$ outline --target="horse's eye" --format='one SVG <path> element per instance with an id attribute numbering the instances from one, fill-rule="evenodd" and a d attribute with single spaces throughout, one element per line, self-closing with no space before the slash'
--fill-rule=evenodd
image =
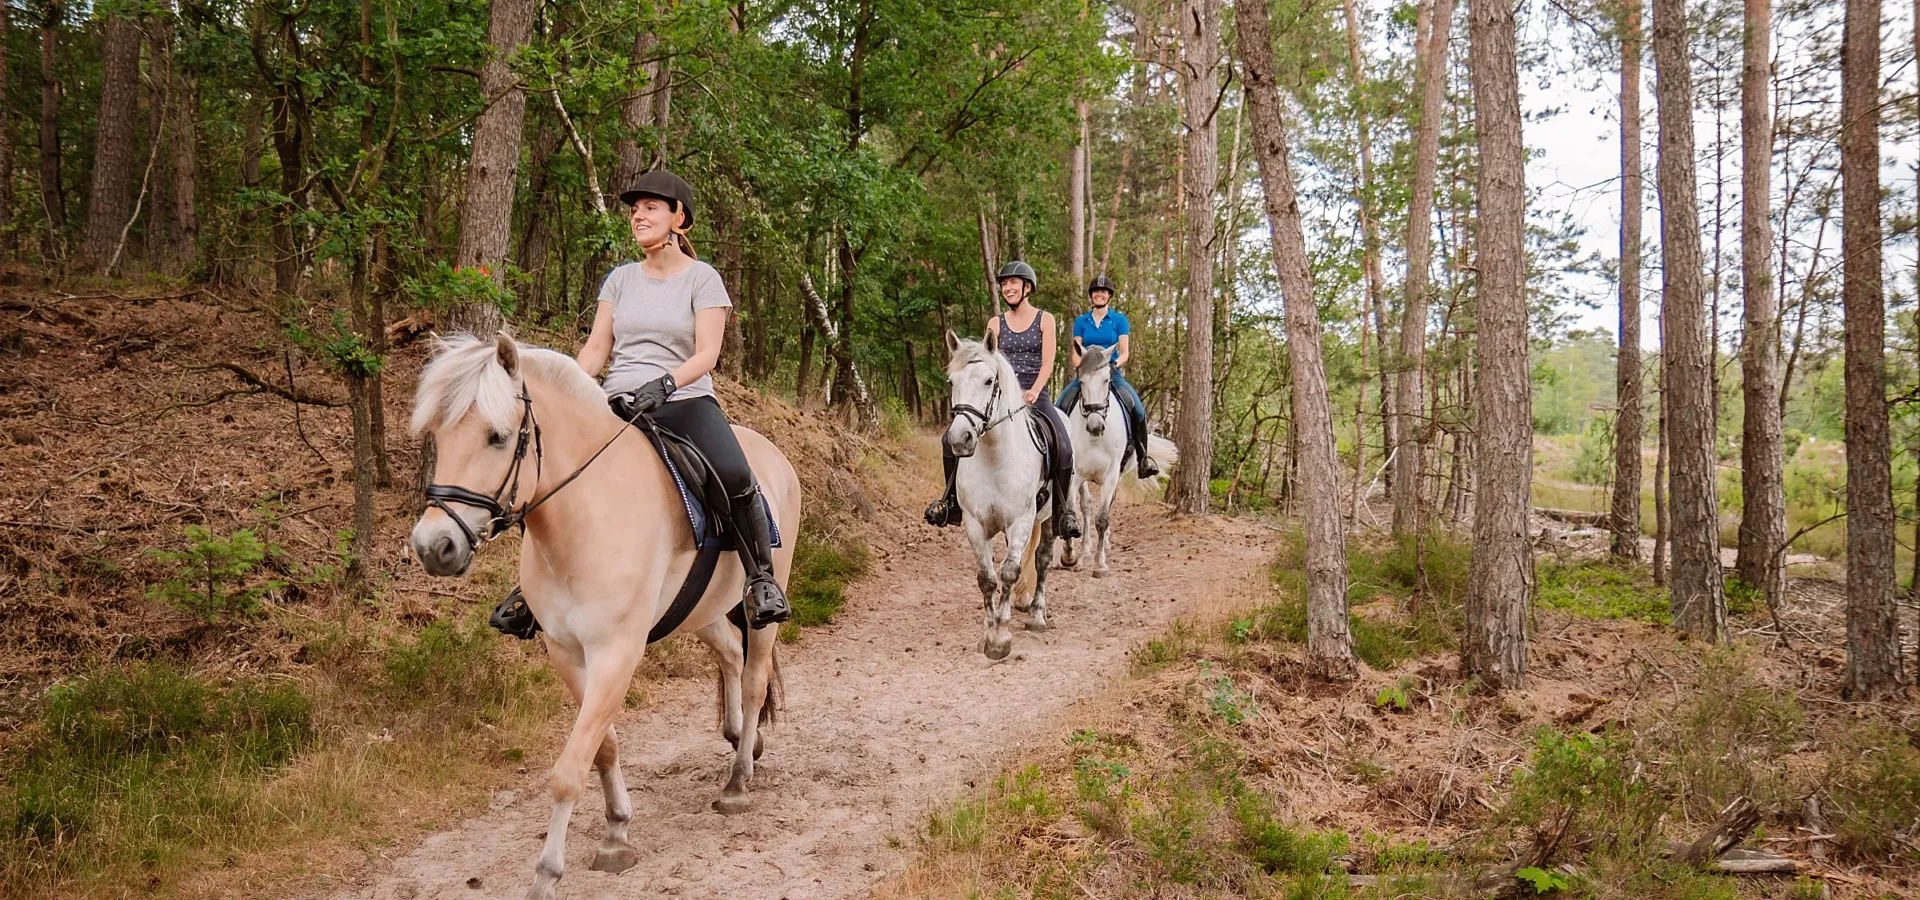
<path id="1" fill-rule="evenodd" d="M 504 434 L 497 432 L 489 432 L 488 438 L 488 442 L 491 447 L 502 448 L 506 445 L 507 439 Z"/>

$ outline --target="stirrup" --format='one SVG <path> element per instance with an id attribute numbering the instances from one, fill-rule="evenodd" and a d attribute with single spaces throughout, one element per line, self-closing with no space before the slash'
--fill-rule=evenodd
<path id="1" fill-rule="evenodd" d="M 1150 479 L 1159 475 L 1160 471 L 1158 467 L 1149 456 L 1143 453 L 1138 460 L 1137 477 L 1142 480 Z"/>
<path id="2" fill-rule="evenodd" d="M 1056 518 L 1057 537 L 1068 540 L 1080 539 L 1083 533 L 1077 517 L 1070 508 L 1061 512 Z"/>
<path id="3" fill-rule="evenodd" d="M 762 578 L 750 581 L 746 588 L 746 601 L 748 620 L 751 628 L 758 629 L 788 621 L 793 617 L 790 603 L 785 595 L 773 581 Z"/>
<path id="4" fill-rule="evenodd" d="M 493 611 L 489 620 L 489 625 L 503 634 L 523 640 L 529 640 L 542 630 L 539 623 L 525 601 L 520 588 L 516 586 L 510 593 Z"/>
<path id="5" fill-rule="evenodd" d="M 942 497 L 928 506 L 924 514 L 925 522 L 935 527 L 944 527 L 962 524 L 962 512 L 957 501 Z"/>

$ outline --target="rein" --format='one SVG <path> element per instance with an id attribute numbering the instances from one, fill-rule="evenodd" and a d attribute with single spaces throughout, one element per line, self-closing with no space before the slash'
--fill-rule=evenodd
<path id="1" fill-rule="evenodd" d="M 997 404 L 1001 394 L 1003 385 L 1000 375 L 996 372 L 986 412 L 967 404 L 956 404 L 951 407 L 956 419 L 964 417 L 981 426 L 980 433 L 982 437 L 1000 424 L 1005 423 L 1020 412 L 1030 408 L 1024 405 L 1011 408 L 1008 412 L 997 418 L 991 418 L 991 411 Z"/>
<path id="2" fill-rule="evenodd" d="M 541 477 L 543 458 L 540 430 L 527 389 L 523 383 L 520 397 L 523 407 L 513 459 L 499 487 L 490 497 L 457 485 L 431 484 L 424 491 L 428 505 L 440 509 L 457 524 L 475 551 L 514 526 L 523 526 L 526 517 L 579 477 L 636 422 L 648 418 L 645 412 L 637 411 L 633 418 L 623 420 L 623 426 L 583 463 L 551 489 L 537 496 L 525 505 L 515 509 L 520 476 L 529 444 L 533 447 L 537 485 Z M 447 506 L 450 501 L 486 510 L 491 515 L 482 532 L 477 532 Z"/>

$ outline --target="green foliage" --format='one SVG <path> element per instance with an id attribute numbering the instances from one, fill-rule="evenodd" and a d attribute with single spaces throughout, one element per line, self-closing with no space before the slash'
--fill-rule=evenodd
<path id="1" fill-rule="evenodd" d="M 1569 889 L 1572 884 L 1561 874 L 1544 870 L 1530 865 L 1515 872 L 1517 878 L 1528 886 L 1534 894 L 1545 894 Z"/>
<path id="2" fill-rule="evenodd" d="M 385 705 L 390 714 L 400 713 L 422 730 L 443 733 L 498 725 L 513 702 L 538 677 L 504 652 L 497 636 L 478 615 L 463 620 L 436 620 L 422 627 L 412 642 L 396 641 L 378 650 L 379 670 L 364 681 L 369 693 Z"/>
<path id="3" fill-rule="evenodd" d="M 278 549 L 259 540 L 251 530 L 241 529 L 223 537 L 201 525 L 189 525 L 184 531 L 187 548 L 179 551 L 152 550 L 150 556 L 174 568 L 173 574 L 150 587 L 147 597 L 168 603 L 208 623 L 217 623 L 230 618 L 249 618 L 262 613 L 261 596 L 281 587 L 276 581 L 249 582 L 253 568 Z"/>
<path id="4" fill-rule="evenodd" d="M 1658 796 L 1636 775 L 1630 745 L 1613 736 L 1543 730 L 1536 737 L 1530 766 L 1514 775 L 1512 792 L 1497 816 L 1498 823 L 1514 829 L 1527 829 L 1563 816 L 1568 820 L 1567 846 L 1589 841 L 1601 856 L 1637 856 L 1657 837 L 1656 828 L 1664 805 Z"/>
<path id="5" fill-rule="evenodd" d="M 1743 651 L 1710 651 L 1702 655 L 1702 669 L 1686 703 L 1660 720 L 1648 737 L 1652 750 L 1662 755 L 1662 780 L 1684 813 L 1694 821 L 1713 821 L 1734 797 L 1748 796 L 1765 808 L 1789 804 L 1796 791 L 1780 761 L 1806 734 L 1804 714 L 1793 695 L 1768 688 L 1757 681 Z"/>
<path id="6" fill-rule="evenodd" d="M 1860 726 L 1843 735 L 1830 759 L 1824 780 L 1827 802 L 1827 816 L 1846 854 L 1858 860 L 1882 860 L 1895 856 L 1911 862 L 1920 858 L 1910 836 L 1915 823 L 1920 821 L 1920 753 L 1910 735 L 1877 726 Z"/>
<path id="7" fill-rule="evenodd" d="M 1239 829 L 1239 847 L 1250 859 L 1270 874 L 1315 875 L 1337 870 L 1337 858 L 1346 852 L 1350 840 L 1344 832 L 1300 830 L 1278 821 L 1273 817 L 1270 803 L 1263 798 L 1244 795 L 1235 807 L 1235 816 Z"/>
<path id="8" fill-rule="evenodd" d="M 1191 625 L 1184 620 L 1174 620 L 1162 637 L 1151 639 L 1131 651 L 1133 668 L 1139 673 L 1149 672 L 1163 667 L 1175 661 L 1185 658 L 1198 647 L 1198 636 Z"/>
<path id="9" fill-rule="evenodd" d="M 175 862 L 201 846 L 208 833 L 263 823 L 277 814 L 254 803 L 251 785 L 288 761 L 314 738 L 309 700 L 289 681 L 238 680 L 222 684 L 163 661 L 99 670 L 48 690 L 36 730 L 29 733 L 0 790 L 0 823 L 10 848 L 0 870 L 16 886 L 47 879 L 73 878 Z"/>
<path id="10" fill-rule="evenodd" d="M 1349 605 L 1355 608 L 1381 597 L 1391 602 L 1391 615 L 1383 619 L 1355 612 L 1349 620 L 1355 655 L 1375 669 L 1389 669 L 1406 661 L 1456 646 L 1459 627 L 1459 601 L 1464 597 L 1470 554 L 1464 544 L 1436 532 L 1375 547 L 1356 542 L 1348 545 Z M 1297 533 L 1289 537 L 1270 573 L 1282 600 L 1255 611 L 1239 629 L 1241 640 L 1284 640 L 1303 644 L 1307 637 L 1303 540 Z"/>
<path id="11" fill-rule="evenodd" d="M 1740 616 L 1749 615 L 1764 604 L 1764 598 L 1760 590 L 1737 577 L 1729 576 L 1724 583 L 1724 594 L 1730 615 Z"/>
<path id="12" fill-rule="evenodd" d="M 488 305 L 500 310 L 503 315 L 511 314 L 515 308 L 514 295 L 494 278 L 489 266 L 455 266 L 443 260 L 436 261 L 402 283 L 401 289 L 416 305 L 430 310 L 443 311 L 466 305 Z"/>
<path id="13" fill-rule="evenodd" d="M 817 626 L 830 623 L 846 601 L 845 589 L 849 583 L 864 575 L 870 567 L 870 556 L 865 546 L 851 540 L 829 541 L 819 538 L 820 529 L 803 527 L 797 541 L 788 590 L 794 613 L 793 619 L 782 627 L 781 638 L 790 641 L 796 639 L 801 628 Z"/>
<path id="14" fill-rule="evenodd" d="M 1237 726 L 1256 716 L 1258 707 L 1255 699 L 1249 694 L 1238 689 L 1229 673 L 1215 668 L 1211 662 L 1203 660 L 1200 664 L 1200 676 L 1205 688 L 1206 700 L 1209 711 L 1217 718 L 1231 726 Z"/>
<path id="15" fill-rule="evenodd" d="M 1377 708 L 1404 711 L 1410 708 L 1411 702 L 1405 684 L 1397 684 L 1384 687 L 1376 694 L 1372 704 Z"/>
<path id="16" fill-rule="evenodd" d="M 1642 568 L 1621 568 L 1607 562 L 1563 563 L 1544 559 L 1537 564 L 1536 598 L 1540 604 L 1584 617 L 1606 619 L 1632 619 L 1664 625 L 1670 620 L 1670 606 L 1664 589 L 1654 587 L 1646 570 Z"/>
<path id="17" fill-rule="evenodd" d="M 1611 484 L 1614 473 L 1614 444 L 1612 423 L 1606 417 L 1596 416 L 1589 419 L 1580 441 L 1578 454 L 1573 465 L 1572 474 L 1575 480 L 1583 484 L 1602 486 Z"/>

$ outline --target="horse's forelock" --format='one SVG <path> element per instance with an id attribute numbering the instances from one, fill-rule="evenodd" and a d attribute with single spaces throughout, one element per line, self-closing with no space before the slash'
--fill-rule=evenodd
<path id="1" fill-rule="evenodd" d="M 520 406 L 515 379 L 500 365 L 494 343 L 468 334 L 455 334 L 441 339 L 441 350 L 429 363 L 421 375 L 410 427 L 415 436 L 464 417 L 471 412 L 479 415 L 496 431 L 507 434 L 517 427 Z M 584 402 L 600 402 L 600 388 L 567 356 L 548 349 L 521 344 L 519 356 L 523 373 L 532 373 L 541 381 L 552 382 Z"/>
<path id="2" fill-rule="evenodd" d="M 1083 352 L 1076 375 L 1084 380 L 1098 373 L 1099 369 L 1107 364 L 1108 356 L 1108 351 L 1106 347 L 1097 346 L 1088 348 Z"/>

